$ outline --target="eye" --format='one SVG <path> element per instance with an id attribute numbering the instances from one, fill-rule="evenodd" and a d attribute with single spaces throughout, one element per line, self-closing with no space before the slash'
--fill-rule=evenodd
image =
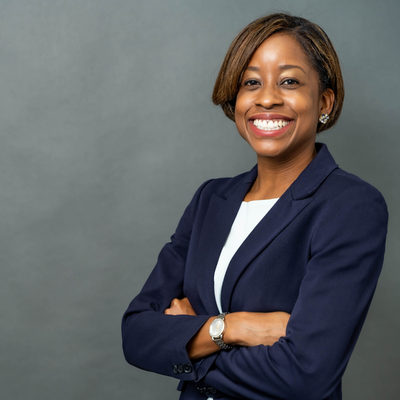
<path id="1" fill-rule="evenodd" d="M 281 85 L 288 86 L 294 86 L 299 84 L 299 82 L 297 80 L 293 79 L 288 79 L 284 80 L 281 84 Z"/>
<path id="2" fill-rule="evenodd" d="M 260 82 L 254 79 L 250 79 L 246 81 L 242 84 L 245 86 L 255 86 L 260 84 Z"/>

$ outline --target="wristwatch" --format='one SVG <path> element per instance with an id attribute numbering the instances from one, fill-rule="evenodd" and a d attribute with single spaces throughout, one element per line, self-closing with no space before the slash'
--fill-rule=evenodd
<path id="1" fill-rule="evenodd" d="M 223 333 L 224 335 L 226 329 L 226 325 L 224 319 L 226 314 L 228 314 L 226 311 L 225 313 L 221 313 L 211 324 L 209 329 L 209 333 L 212 339 L 221 349 L 225 350 L 229 350 L 233 348 L 234 347 L 228 344 L 223 341 Z"/>

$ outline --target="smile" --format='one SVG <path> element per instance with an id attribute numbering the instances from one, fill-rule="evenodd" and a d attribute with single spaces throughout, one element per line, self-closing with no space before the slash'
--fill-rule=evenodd
<path id="1" fill-rule="evenodd" d="M 280 120 L 276 119 L 272 120 L 259 119 L 255 119 L 251 122 L 259 129 L 265 131 L 271 131 L 278 130 L 288 125 L 291 121 L 285 120 Z"/>

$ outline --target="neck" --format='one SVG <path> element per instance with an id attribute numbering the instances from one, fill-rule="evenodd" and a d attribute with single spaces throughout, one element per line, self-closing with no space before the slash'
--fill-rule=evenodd
<path id="1" fill-rule="evenodd" d="M 317 155 L 316 150 L 314 146 L 307 149 L 293 157 L 287 160 L 277 160 L 273 158 L 258 156 L 258 175 L 252 187 L 245 197 L 244 201 L 249 201 L 267 199 L 279 198 L 297 178 L 313 159 Z"/>

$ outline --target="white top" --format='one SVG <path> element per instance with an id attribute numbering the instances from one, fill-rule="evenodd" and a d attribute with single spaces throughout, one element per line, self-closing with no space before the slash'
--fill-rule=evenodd
<path id="1" fill-rule="evenodd" d="M 274 199 L 259 200 L 248 202 L 242 202 L 224 246 L 221 252 L 214 274 L 214 289 L 217 305 L 220 313 L 222 313 L 221 298 L 221 294 L 223 281 L 230 262 L 236 252 L 247 237 L 274 205 L 279 198 Z M 207 400 L 214 400 L 209 396 Z"/>
<path id="2" fill-rule="evenodd" d="M 221 293 L 223 281 L 230 262 L 236 252 L 247 237 L 274 205 L 278 199 L 268 199 L 266 200 L 259 200 L 248 202 L 242 202 L 240 208 L 231 228 L 231 229 L 220 255 L 214 274 L 214 289 L 217 305 L 220 312 L 222 314 L 221 299 Z"/>

